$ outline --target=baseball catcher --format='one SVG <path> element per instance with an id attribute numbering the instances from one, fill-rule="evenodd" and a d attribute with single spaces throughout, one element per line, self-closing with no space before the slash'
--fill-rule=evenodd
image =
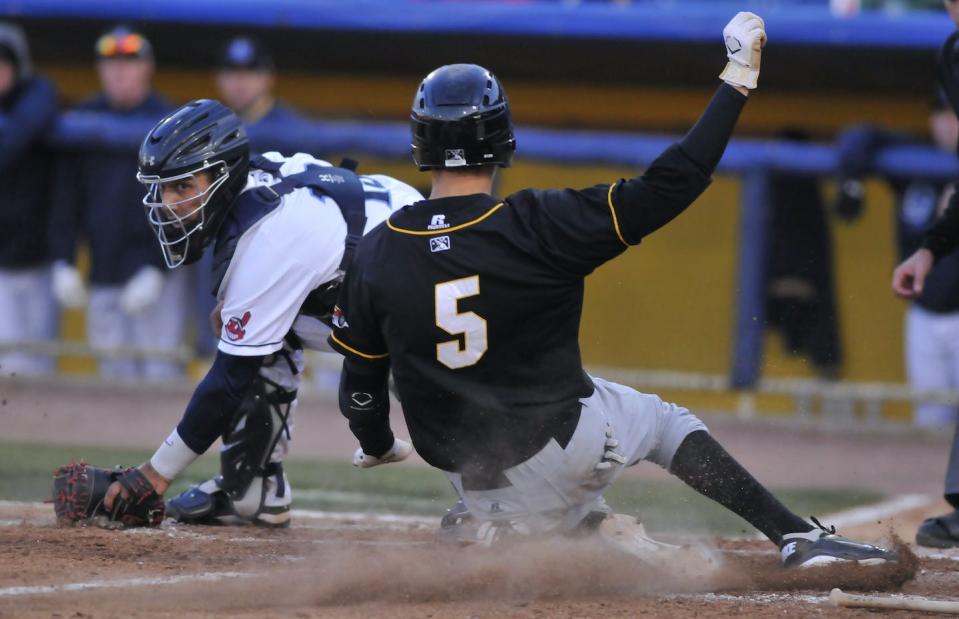
<path id="1" fill-rule="evenodd" d="M 95 467 L 81 461 L 62 466 L 53 473 L 53 502 L 58 523 L 62 525 L 73 525 L 94 521 L 108 526 L 129 527 L 158 526 L 164 517 L 164 502 L 148 479 L 138 469 L 112 470 Z M 109 488 L 115 482 L 120 490 L 109 508 L 103 502 Z"/>
<path id="2" fill-rule="evenodd" d="M 196 262 L 209 246 L 213 251 L 214 291 L 218 304 L 211 318 L 220 343 L 212 367 L 197 387 L 179 424 L 144 465 L 113 478 L 102 501 L 91 497 L 93 507 L 112 514 L 140 498 L 139 488 L 152 487 L 155 496 L 162 496 L 172 480 L 222 436 L 221 474 L 168 501 L 167 514 L 184 523 L 237 522 L 276 527 L 288 526 L 293 492 L 281 465 L 289 447 L 305 348 L 330 351 L 325 341 L 338 288 L 360 237 L 398 208 L 423 198 L 414 188 L 384 175 L 361 175 L 300 153 L 287 158 L 275 152 L 252 156 L 244 125 L 230 109 L 214 100 L 196 100 L 181 107 L 159 122 L 145 137 L 139 153 L 138 179 L 147 189 L 143 204 L 169 269 Z M 410 454 L 408 442 L 396 441 L 397 458 Z M 93 476 L 98 485 L 106 478 Z"/>

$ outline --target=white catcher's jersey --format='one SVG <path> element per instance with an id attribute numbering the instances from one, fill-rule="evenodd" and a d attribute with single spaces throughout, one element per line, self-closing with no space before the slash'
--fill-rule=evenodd
<path id="1" fill-rule="evenodd" d="M 347 226 L 336 203 L 331 198 L 318 196 L 308 188 L 299 188 L 281 197 L 281 204 L 250 227 L 239 240 L 233 257 L 217 292 L 223 326 L 220 335 L 219 350 L 232 355 L 247 356 L 268 355 L 280 349 L 285 336 L 290 330 L 305 299 L 312 290 L 334 278 L 343 255 Z M 363 182 L 388 190 L 390 200 L 367 199 L 365 233 L 385 220 L 395 210 L 424 198 L 412 187 L 391 177 L 380 175 L 361 175 Z M 284 177 L 304 171 L 307 165 L 331 166 L 302 152 L 287 158 L 271 151 L 265 157 L 276 162 L 283 162 L 280 172 Z M 325 326 L 316 319 L 306 320 L 304 316 L 298 323 L 297 332 L 302 325 L 305 345 L 312 347 L 326 340 Z M 273 184 L 279 180 L 267 171 L 252 169 L 244 192 L 259 186 Z"/>

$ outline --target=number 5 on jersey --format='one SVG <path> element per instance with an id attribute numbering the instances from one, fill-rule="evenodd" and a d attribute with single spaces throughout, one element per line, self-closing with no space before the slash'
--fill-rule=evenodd
<path id="1" fill-rule="evenodd" d="M 479 275 L 435 284 L 435 301 L 436 325 L 451 335 L 463 335 L 462 343 L 459 339 L 438 343 L 436 347 L 438 361 L 452 369 L 458 369 L 474 365 L 480 360 L 488 348 L 486 320 L 472 311 L 460 313 L 458 309 L 458 301 L 463 298 L 479 295 L 480 291 Z"/>

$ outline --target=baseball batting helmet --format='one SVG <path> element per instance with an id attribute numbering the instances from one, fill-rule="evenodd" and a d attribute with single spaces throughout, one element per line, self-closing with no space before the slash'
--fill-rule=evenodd
<path id="1" fill-rule="evenodd" d="M 454 64 L 440 67 L 429 74 L 421 83 L 414 98 L 411 113 L 412 153 L 419 170 L 448 169 L 494 165 L 508 168 L 516 147 L 508 101 L 503 87 L 494 75 L 485 68 L 471 64 Z"/>
<path id="2" fill-rule="evenodd" d="M 203 249 L 211 242 L 237 196 L 246 185 L 250 151 L 247 134 L 240 120 L 229 108 L 215 100 L 200 99 L 185 104 L 161 120 L 146 136 L 140 148 L 138 180 L 146 186 L 147 192 L 143 200 L 149 222 L 157 235 L 167 266 L 171 268 L 194 262 L 202 256 Z M 178 183 L 197 188 L 197 194 L 175 202 L 164 203 L 161 197 L 165 186 Z M 197 174 L 208 172 L 208 185 L 204 189 L 197 179 Z"/>

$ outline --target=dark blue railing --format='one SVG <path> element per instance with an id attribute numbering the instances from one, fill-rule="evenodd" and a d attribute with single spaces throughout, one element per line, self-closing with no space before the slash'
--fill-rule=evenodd
<path id="1" fill-rule="evenodd" d="M 716 42 L 725 22 L 739 10 L 754 10 L 764 17 L 770 37 L 780 44 L 937 49 L 954 27 L 942 11 L 902 12 L 866 12 L 851 18 L 835 18 L 824 3 L 705 0 L 659 0 L 622 4 L 618 3 L 510 2 L 407 0 L 0 0 L 0 17 L 147 21 L 285 28 L 388 32 L 466 34 L 695 42 Z"/>
<path id="2" fill-rule="evenodd" d="M 736 297 L 737 301 L 731 379 L 733 387 L 753 386 L 759 376 L 764 318 L 764 250 L 767 241 L 766 218 L 771 173 L 778 172 L 824 176 L 835 174 L 838 155 L 833 147 L 820 144 L 799 144 L 771 140 L 733 139 L 719 165 L 719 172 L 740 175 L 743 183 L 740 223 L 740 244 Z M 249 130 L 251 139 L 261 150 L 274 149 L 287 153 L 302 151 L 324 156 L 349 154 L 391 158 L 409 157 L 409 129 L 405 122 L 348 122 L 314 121 L 295 126 L 261 124 Z M 517 129 L 517 141 L 523 158 L 566 164 L 597 163 L 642 167 L 652 162 L 676 138 L 671 136 L 521 127 Z M 89 113 L 63 114 L 50 139 L 60 149 L 123 150 L 133 154 L 152 123 L 133 120 L 120 121 Z M 876 162 L 876 173 L 943 180 L 959 178 L 959 159 L 928 147 L 899 146 L 882 151 Z"/>

